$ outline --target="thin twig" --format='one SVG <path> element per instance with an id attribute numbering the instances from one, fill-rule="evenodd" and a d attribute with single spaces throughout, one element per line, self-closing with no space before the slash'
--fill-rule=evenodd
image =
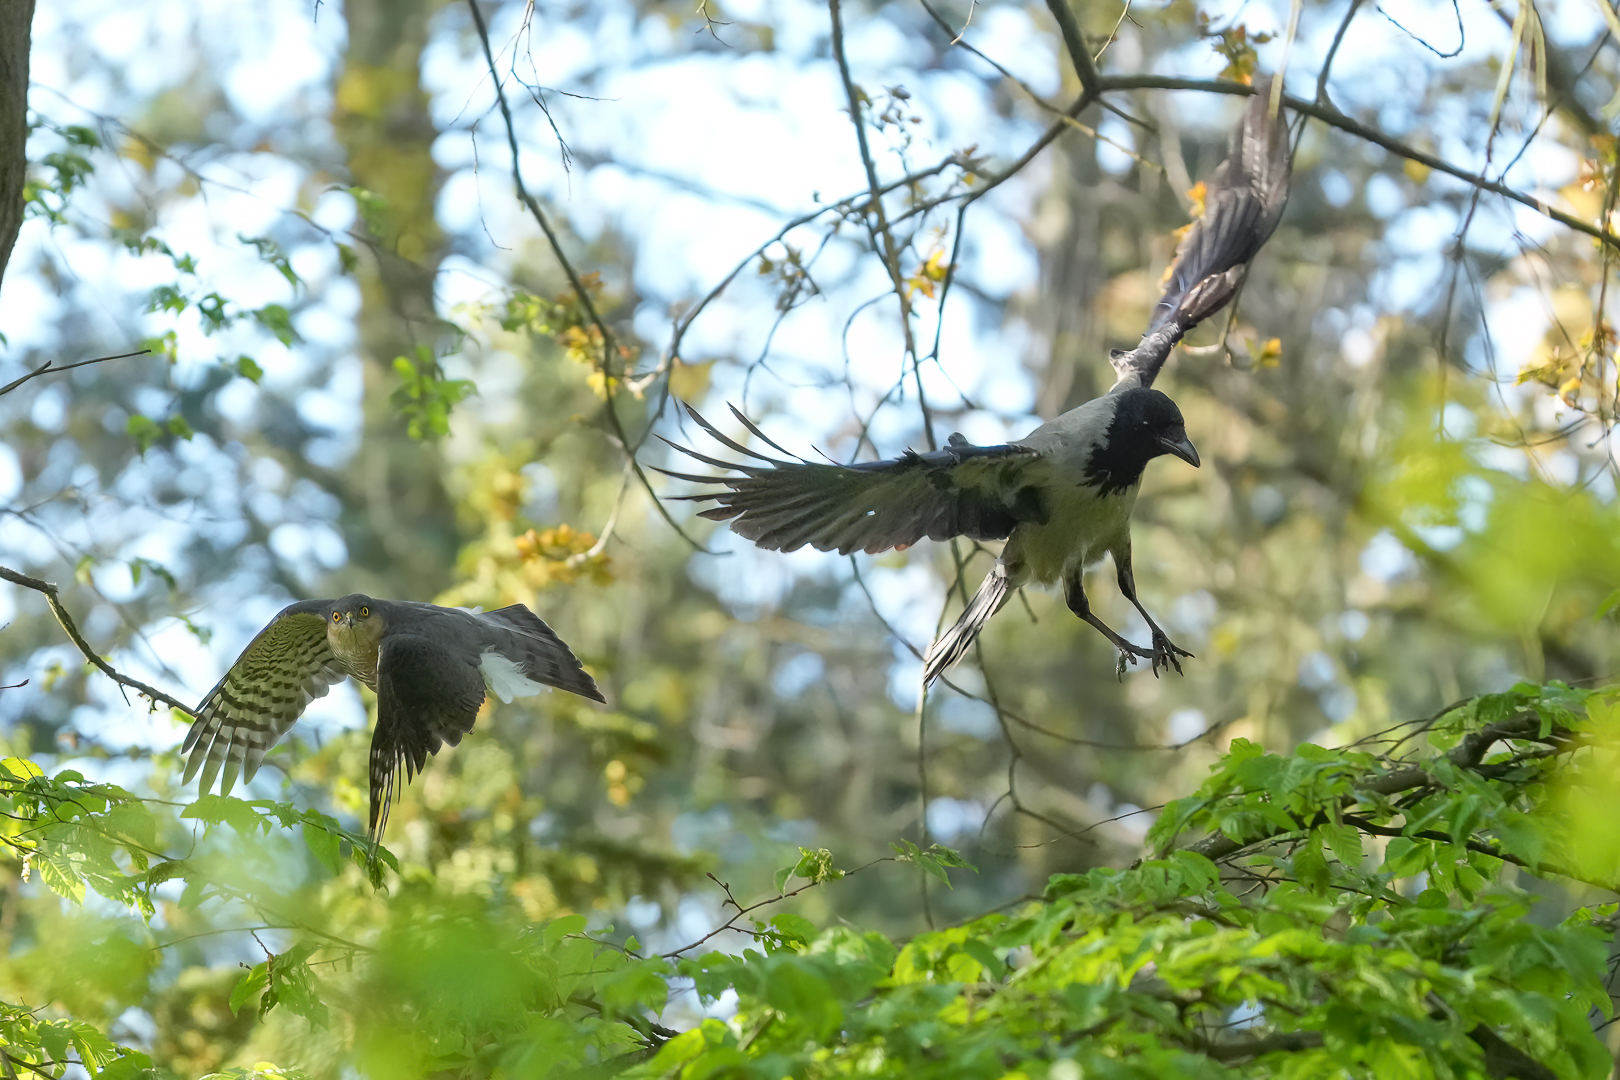
<path id="1" fill-rule="evenodd" d="M 136 351 L 120 354 L 105 356 L 63 365 L 56 365 L 54 361 L 49 361 L 23 376 L 0 388 L 0 396 L 7 394 L 31 380 L 44 374 L 68 371 L 73 369 L 115 360 L 150 354 L 152 350 L 144 348 Z"/>
<path id="2" fill-rule="evenodd" d="M 868 181 L 870 200 L 867 206 L 870 217 L 865 219 L 874 247 L 879 253 L 900 306 L 901 326 L 907 356 L 912 367 L 924 434 L 930 450 L 937 449 L 930 408 L 925 395 L 911 320 L 912 309 L 900 265 L 900 252 L 887 217 L 874 162 L 866 134 L 862 102 L 863 94 L 856 88 L 851 75 L 844 46 L 840 0 L 829 0 L 832 30 L 832 48 L 846 93 L 851 121 L 856 133 L 860 155 Z"/>
<path id="3" fill-rule="evenodd" d="M 613 334 L 596 308 L 584 283 L 563 250 L 560 240 L 534 196 L 528 190 L 521 173 L 521 156 L 513 117 L 499 75 L 485 22 L 476 0 L 468 1 L 492 80 L 497 101 L 505 126 L 512 159 L 512 171 L 515 188 L 520 200 L 540 226 L 556 258 L 563 269 L 584 311 L 601 336 L 603 388 L 606 399 L 604 409 L 615 436 L 631 467 L 658 512 L 676 533 L 695 550 L 704 551 L 703 545 L 689 536 L 673 518 L 657 495 L 635 456 L 639 443 L 633 444 L 614 405 L 613 382 L 624 373 L 614 374 L 613 358 L 618 350 Z"/>

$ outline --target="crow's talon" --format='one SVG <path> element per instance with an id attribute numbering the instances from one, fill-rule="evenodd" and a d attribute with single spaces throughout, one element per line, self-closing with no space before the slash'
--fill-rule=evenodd
<path id="1" fill-rule="evenodd" d="M 1184 674 L 1178 657 L 1195 658 L 1193 654 L 1176 645 L 1161 631 L 1155 630 L 1153 637 L 1152 666 L 1155 677 L 1159 675 L 1161 664 L 1167 672 L 1173 667 L 1178 675 Z"/>

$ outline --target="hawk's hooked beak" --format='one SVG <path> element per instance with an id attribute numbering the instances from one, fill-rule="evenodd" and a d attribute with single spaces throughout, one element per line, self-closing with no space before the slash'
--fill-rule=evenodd
<path id="1" fill-rule="evenodd" d="M 1184 434 L 1180 439 L 1173 439 L 1167 436 L 1161 436 L 1159 442 L 1165 451 L 1185 461 L 1196 468 L 1200 467 L 1200 458 L 1196 449 Z"/>

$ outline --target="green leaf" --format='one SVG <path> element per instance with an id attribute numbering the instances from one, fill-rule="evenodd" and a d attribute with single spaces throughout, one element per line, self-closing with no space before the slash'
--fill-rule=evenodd
<path id="1" fill-rule="evenodd" d="M 343 862 L 340 836 L 319 824 L 306 820 L 301 829 L 306 845 L 313 855 L 334 874 L 340 872 Z"/>
<path id="2" fill-rule="evenodd" d="M 126 423 L 126 433 L 134 439 L 141 455 L 143 454 L 162 437 L 163 431 L 157 423 L 142 414 L 131 414 Z"/>
<path id="3" fill-rule="evenodd" d="M 237 1014 L 249 1001 L 260 997 L 268 990 L 270 974 L 270 961 L 264 961 L 256 965 L 237 981 L 229 996 L 229 1007 L 233 1014 Z"/>
<path id="4" fill-rule="evenodd" d="M 258 812 L 253 804 L 236 798 L 209 793 L 201 795 L 181 813 L 181 818 L 198 820 L 211 824 L 228 824 L 241 835 L 248 836 L 260 832 L 268 831 L 269 824 Z"/>
<path id="5" fill-rule="evenodd" d="M 83 904 L 86 894 L 86 886 L 73 855 L 68 853 L 51 853 L 36 861 L 42 882 L 59 895 L 77 904 Z"/>
<path id="6" fill-rule="evenodd" d="M 146 308 L 147 312 L 162 312 L 177 313 L 185 310 L 190 301 L 174 286 L 166 285 L 155 288 L 149 295 Z"/>
<path id="7" fill-rule="evenodd" d="M 1362 864 L 1363 852 L 1360 832 L 1353 826 L 1345 824 L 1319 826 L 1325 834 L 1329 845 L 1339 863 L 1352 870 L 1359 870 Z"/>
<path id="8" fill-rule="evenodd" d="M 808 919 L 793 913 L 779 913 L 771 918 L 768 924 L 781 943 L 797 949 L 807 946 L 816 934 L 816 928 Z"/>
<path id="9" fill-rule="evenodd" d="M 216 333 L 232 324 L 236 318 L 229 310 L 228 301 L 217 292 L 210 292 L 196 302 L 196 308 L 203 321 L 203 333 L 210 335 Z"/>
<path id="10" fill-rule="evenodd" d="M 291 315 L 287 308 L 279 304 L 268 304 L 252 312 L 252 316 L 259 325 L 270 332 L 284 345 L 289 347 L 300 339 L 291 322 Z"/>
<path id="11" fill-rule="evenodd" d="M 840 879 L 845 876 L 845 872 L 834 867 L 832 853 L 824 848 L 812 850 L 800 847 L 801 857 L 793 872 L 817 884 Z"/>
<path id="12" fill-rule="evenodd" d="M 254 359 L 246 354 L 242 354 L 237 357 L 235 364 L 235 371 L 240 376 L 246 378 L 255 383 L 259 383 L 263 379 L 264 371 Z"/>
<path id="13" fill-rule="evenodd" d="M 254 246 L 262 260 L 270 264 L 295 288 L 303 282 L 291 267 L 289 258 L 277 242 L 267 237 L 248 237 L 238 233 L 237 240 L 242 243 Z"/>
<path id="14" fill-rule="evenodd" d="M 472 381 L 445 379 L 430 349 L 419 346 L 416 361 L 404 356 L 396 357 L 392 365 L 403 381 L 395 391 L 391 398 L 407 422 L 407 431 L 411 438 L 418 440 L 448 434 L 449 409 L 477 390 Z"/>

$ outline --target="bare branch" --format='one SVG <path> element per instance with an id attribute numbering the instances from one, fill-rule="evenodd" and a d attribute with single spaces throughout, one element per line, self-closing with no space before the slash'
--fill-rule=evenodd
<path id="1" fill-rule="evenodd" d="M 1056 20 L 1067 51 L 1075 68 L 1085 97 L 1094 99 L 1102 87 L 1102 80 L 1085 43 L 1072 9 L 1067 0 L 1047 0 L 1047 5 Z"/>
<path id="2" fill-rule="evenodd" d="M 631 441 L 614 406 L 613 382 L 623 374 L 615 375 L 612 359 L 618 350 L 613 334 L 597 310 L 583 281 L 564 252 L 559 239 L 534 196 L 528 191 L 521 172 L 521 157 L 513 117 L 499 75 L 484 19 L 476 0 L 468 0 L 504 123 L 512 159 L 512 170 L 515 187 L 520 200 L 538 223 L 588 317 L 602 337 L 602 370 L 606 400 L 604 410 L 618 442 L 637 478 L 648 494 L 655 509 L 678 535 L 697 551 L 705 550 L 701 544 L 687 535 L 657 496 L 634 454 L 647 434 L 640 440 Z"/>
<path id="3" fill-rule="evenodd" d="M 144 348 L 136 351 L 96 358 L 63 365 L 56 365 L 54 361 L 49 361 L 32 371 L 0 388 L 0 396 L 7 394 L 31 380 L 44 374 L 68 371 L 73 369 L 115 360 L 150 354 L 152 350 Z"/>
<path id="4" fill-rule="evenodd" d="M 862 93 L 854 86 L 845 51 L 840 0 L 829 0 L 832 29 L 832 50 L 838 66 L 870 191 L 868 227 L 872 240 L 889 275 L 892 287 L 900 306 L 901 326 L 907 356 L 911 364 L 922 420 L 923 432 L 930 450 L 937 449 L 930 410 L 924 391 L 911 319 L 912 310 L 900 266 L 900 252 L 887 217 L 865 129 Z"/>
<path id="5" fill-rule="evenodd" d="M 55 617 L 69 638 L 89 661 L 118 684 L 135 690 L 156 701 L 160 701 L 189 715 L 196 716 L 193 708 L 170 695 L 143 682 L 121 674 L 91 648 L 80 633 L 74 621 L 59 600 L 58 587 L 54 584 L 30 577 L 0 566 L 0 579 L 43 594 Z"/>
<path id="6" fill-rule="evenodd" d="M 1609 247 L 1620 250 L 1620 235 L 1583 221 L 1537 198 L 1451 164 L 1438 156 L 1414 148 L 1348 116 L 1332 106 L 1284 94 L 1283 101 L 1291 109 L 1378 146 L 1398 156 L 1451 176 L 1475 187 L 1524 205 L 1569 228 L 1593 237 Z M 1254 88 L 1240 83 L 1218 80 L 1204 80 L 1144 75 L 1101 76 L 1101 92 L 1141 89 L 1190 90 L 1246 96 L 1254 92 Z"/>

